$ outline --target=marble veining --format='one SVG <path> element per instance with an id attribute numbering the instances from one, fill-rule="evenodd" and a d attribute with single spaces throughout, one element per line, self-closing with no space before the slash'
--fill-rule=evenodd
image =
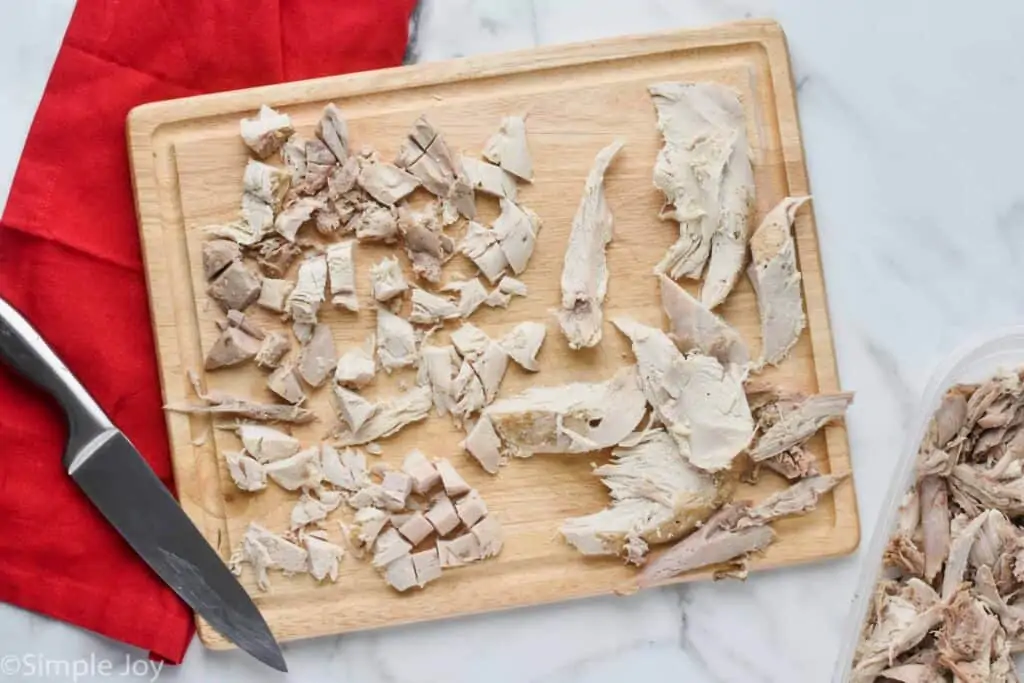
<path id="1" fill-rule="evenodd" d="M 908 422 L 930 371 L 941 358 L 971 334 L 1024 321 L 1024 185 L 1021 173 L 1024 45 L 1015 34 L 1024 21 L 1024 4 L 1012 0 L 934 1 L 831 3 L 789 0 L 424 0 L 414 17 L 407 61 L 427 61 L 763 16 L 778 18 L 787 32 L 793 63 L 842 386 L 858 393 L 848 421 L 865 545 L 873 530 Z M 842 560 L 753 576 L 745 583 L 727 582 L 652 590 L 627 598 L 603 598 L 451 621 L 285 645 L 293 680 L 339 679 L 364 683 L 589 683 L 667 679 L 697 683 L 820 683 L 830 677 L 860 566 L 860 554 Z M 0 90 L 13 105 L 4 109 L 0 138 L 0 198 L 5 196 L 20 148 L 71 6 L 71 0 L 37 0 L 31 13 L 10 2 L 0 8 L 0 66 L 24 56 L 26 68 L 0 67 Z M 124 648 L 87 633 L 0 604 L 0 653 L 42 652 L 51 656 L 123 659 Z M 183 666 L 162 671 L 161 680 L 242 682 L 279 679 L 241 654 L 208 652 L 195 642 Z"/>

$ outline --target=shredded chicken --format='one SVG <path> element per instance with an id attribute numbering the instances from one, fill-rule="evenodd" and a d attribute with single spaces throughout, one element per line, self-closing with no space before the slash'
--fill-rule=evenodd
<path id="1" fill-rule="evenodd" d="M 319 309 L 325 298 L 325 290 L 327 285 L 328 267 L 326 258 L 322 256 L 314 256 L 307 259 L 300 264 L 298 272 L 296 285 L 289 297 L 287 302 L 288 310 L 293 320 L 298 323 L 313 324 L 317 322 Z"/>
<path id="2" fill-rule="evenodd" d="M 251 492 L 266 489 L 266 475 L 263 465 L 256 459 L 244 453 L 227 451 L 224 454 L 230 477 L 238 489 Z"/>
<path id="3" fill-rule="evenodd" d="M 603 449 L 617 444 L 636 428 L 646 411 L 646 402 L 639 386 L 636 367 L 628 367 L 621 370 L 607 381 L 598 383 L 582 383 L 532 388 L 519 395 L 494 402 L 484 410 L 463 445 L 488 472 L 496 472 L 500 456 L 504 454 L 525 457 L 545 453 L 581 453 Z M 500 443 L 499 454 L 480 445 Z M 486 440 L 480 438 L 483 433 L 489 435 Z"/>
<path id="4" fill-rule="evenodd" d="M 240 424 L 236 430 L 246 452 L 261 463 L 266 463 L 287 458 L 299 452 L 301 443 L 295 438 L 276 429 L 261 425 Z"/>
<path id="5" fill-rule="evenodd" d="M 276 369 L 280 366 L 284 358 L 290 350 L 291 346 L 287 338 L 284 334 L 277 332 L 271 332 L 262 340 L 260 348 L 256 355 L 254 360 L 257 366 L 264 369 Z"/>
<path id="6" fill-rule="evenodd" d="M 430 389 L 422 387 L 415 387 L 395 397 L 377 403 L 375 412 L 356 430 L 340 434 L 340 445 L 355 445 L 366 444 L 391 435 L 408 425 L 426 418 L 433 404 Z"/>
<path id="7" fill-rule="evenodd" d="M 1017 682 L 1010 653 L 1024 648 L 1024 612 L 1018 597 L 1024 586 L 1024 529 L 1015 521 L 1024 513 L 1024 474 L 1011 467 L 1020 460 L 1015 441 L 1024 417 L 1024 390 L 1018 373 L 1001 373 L 979 384 L 954 386 L 947 391 L 932 418 L 918 450 L 916 477 L 904 499 L 884 557 L 887 572 L 876 585 L 874 599 L 865 620 L 852 665 L 851 682 L 868 683 L 883 678 L 899 681 Z"/>
<path id="8" fill-rule="evenodd" d="M 243 564 L 249 564 L 255 573 L 258 587 L 264 591 L 269 590 L 268 570 L 275 569 L 286 575 L 306 572 L 308 554 L 306 550 L 283 537 L 272 532 L 255 522 L 250 522 L 239 547 L 233 554 L 229 564 L 234 574 L 241 574 Z"/>
<path id="9" fill-rule="evenodd" d="M 336 350 L 330 326 L 325 324 L 317 324 L 314 328 L 311 338 L 302 348 L 297 368 L 297 372 L 308 385 L 315 387 L 322 386 L 335 369 L 337 361 L 336 356 Z"/>
<path id="10" fill-rule="evenodd" d="M 603 313 L 602 308 L 607 291 L 608 273 L 605 250 L 613 235 L 613 218 L 604 194 L 604 176 L 608 167 L 624 144 L 622 140 L 616 140 L 598 153 L 586 181 L 583 196 L 574 218 L 565 254 L 561 282 L 562 298 L 558 321 L 571 349 L 577 349 L 596 346 L 602 338 Z M 513 269 L 517 274 L 522 271 Z"/>
<path id="11" fill-rule="evenodd" d="M 675 282 L 664 275 L 659 275 L 662 306 L 669 320 L 669 336 L 683 353 L 695 351 L 714 357 L 725 367 L 733 366 L 742 377 L 750 363 L 749 350 L 738 332 L 694 298 Z"/>
<path id="12" fill-rule="evenodd" d="M 290 177 L 288 173 L 277 167 L 255 160 L 250 159 L 244 171 L 243 178 L 243 185 L 244 193 L 258 200 L 271 208 L 272 212 L 276 212 L 281 206 L 290 186 Z"/>
<path id="13" fill-rule="evenodd" d="M 272 461 L 263 466 L 268 477 L 284 489 L 291 491 L 315 488 L 319 485 L 322 479 L 322 471 L 318 448 L 314 447 L 299 452 L 287 458 Z"/>
<path id="14" fill-rule="evenodd" d="M 424 345 L 421 349 L 421 359 L 417 382 L 421 386 L 429 387 L 432 395 L 433 405 L 437 414 L 441 416 L 448 414 L 455 408 L 455 399 L 452 388 L 456 365 L 458 361 L 454 348 L 450 346 L 441 347 L 429 345 Z"/>
<path id="15" fill-rule="evenodd" d="M 441 279 L 441 266 L 450 259 L 455 249 L 455 242 L 444 233 L 433 204 L 432 205 L 423 211 L 415 211 L 405 206 L 398 208 L 398 227 L 402 235 L 406 252 L 411 262 L 414 275 L 432 283 L 439 283 Z"/>
<path id="16" fill-rule="evenodd" d="M 748 446 L 754 430 L 754 424 L 740 378 L 733 372 L 723 367 L 715 358 L 696 353 L 683 356 L 665 333 L 627 318 L 618 318 L 612 321 L 631 341 L 634 354 L 637 359 L 641 387 L 655 413 L 693 465 L 711 472 L 728 469 L 736 456 Z"/>
<path id="17" fill-rule="evenodd" d="M 518 275 L 525 271 L 534 250 L 541 223 L 539 218 L 533 211 L 503 197 L 500 201 L 501 212 L 493 224 L 493 234 L 511 270 Z"/>
<path id="18" fill-rule="evenodd" d="M 299 375 L 294 365 L 289 364 L 281 366 L 269 375 L 267 379 L 267 386 L 269 390 L 287 402 L 296 405 L 303 403 L 306 397 L 299 379 Z"/>
<path id="19" fill-rule="evenodd" d="M 479 270 L 492 284 L 498 281 L 509 266 L 509 264 L 495 231 L 471 220 L 465 235 L 459 246 L 459 251 L 474 263 Z"/>
<path id="20" fill-rule="evenodd" d="M 357 180 L 358 185 L 376 201 L 386 206 L 392 206 L 410 194 L 421 184 L 416 177 L 391 163 L 384 162 L 372 157 L 363 160 Z"/>
<path id="21" fill-rule="evenodd" d="M 292 510 L 290 520 L 290 527 L 292 531 L 296 531 L 309 525 L 317 523 L 325 519 L 330 512 L 338 508 L 342 502 L 342 493 L 331 491 L 322 491 L 316 496 L 311 495 L 308 491 L 303 491 L 298 501 Z"/>
<path id="22" fill-rule="evenodd" d="M 330 102 L 324 109 L 321 118 L 316 127 L 316 135 L 329 149 L 339 164 L 343 164 L 347 160 L 349 152 L 348 129 L 347 124 L 338 107 Z"/>
<path id="23" fill-rule="evenodd" d="M 413 323 L 430 325 L 438 323 L 444 320 L 460 317 L 460 311 L 454 300 L 448 297 L 437 295 L 417 287 L 413 287 L 411 296 L 412 310 L 408 320 Z"/>
<path id="24" fill-rule="evenodd" d="M 207 403 L 203 405 L 169 405 L 164 408 L 169 411 L 190 414 L 209 414 L 248 419 L 263 422 L 281 422 L 301 424 L 314 421 L 317 416 L 311 411 L 294 405 L 262 404 L 230 396 L 218 395 L 199 396 Z"/>
<path id="25" fill-rule="evenodd" d="M 801 287 L 801 276 L 796 263 L 795 244 L 791 230 L 796 212 L 810 197 L 795 198 L 787 197 L 768 213 L 749 241 L 752 260 L 747 272 L 756 293 L 761 320 L 762 340 L 762 363 L 777 365 L 788 355 L 806 324 Z"/>
<path id="26" fill-rule="evenodd" d="M 709 516 L 731 495 L 731 487 L 725 479 L 710 475 L 691 466 L 680 452 L 674 440 L 663 430 L 653 430 L 643 434 L 634 446 L 614 448 L 612 463 L 596 468 L 594 472 L 610 490 L 612 506 L 588 516 L 566 520 L 560 531 L 565 540 L 585 555 L 620 555 L 637 564 L 642 563 L 648 546 L 670 542 L 688 533 Z M 640 546 L 639 552 L 631 553 L 628 549 Z"/>
<path id="27" fill-rule="evenodd" d="M 537 355 L 546 337 L 546 327 L 540 323 L 528 321 L 517 325 L 498 342 L 509 357 L 524 369 L 531 372 L 538 372 L 540 368 L 537 362 Z"/>
<path id="28" fill-rule="evenodd" d="M 439 131 L 424 116 L 420 116 L 417 120 L 399 152 L 395 163 L 398 167 L 406 170 L 418 179 L 427 190 L 445 201 L 446 205 L 458 213 L 470 219 L 474 218 L 476 213 L 473 189 L 460 164 L 455 158 Z"/>
<path id="29" fill-rule="evenodd" d="M 659 83 L 649 88 L 658 116 L 658 126 L 665 140 L 654 167 L 654 183 L 667 197 L 661 216 L 679 222 L 679 238 L 654 270 L 675 279 L 682 277 L 700 278 L 713 251 L 722 252 L 712 258 L 715 267 L 710 268 L 701 299 L 707 308 L 712 308 L 723 300 L 735 282 L 744 259 L 749 206 L 753 193 L 753 181 L 748 154 L 743 112 L 736 93 L 715 83 Z"/>
<path id="30" fill-rule="evenodd" d="M 329 578 L 331 582 L 337 581 L 340 562 L 344 556 L 344 549 L 334 544 L 330 543 L 324 538 L 319 535 L 307 534 L 303 538 L 303 542 L 308 555 L 309 566 L 308 571 L 314 579 L 321 582 Z"/>

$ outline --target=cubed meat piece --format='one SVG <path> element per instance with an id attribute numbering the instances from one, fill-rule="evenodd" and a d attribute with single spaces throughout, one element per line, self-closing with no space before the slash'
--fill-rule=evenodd
<path id="1" fill-rule="evenodd" d="M 480 544 L 478 539 L 470 531 L 450 541 L 438 540 L 437 547 L 441 566 L 445 568 L 462 566 L 482 559 Z"/>
<path id="2" fill-rule="evenodd" d="M 426 513 L 426 518 L 441 536 L 447 535 L 458 526 L 460 521 L 455 507 L 447 496 L 441 496 L 434 503 Z"/>
<path id="3" fill-rule="evenodd" d="M 422 513 L 416 512 L 410 516 L 406 521 L 399 526 L 399 533 L 407 539 L 413 546 L 417 545 L 433 533 L 433 527 Z"/>
<path id="4" fill-rule="evenodd" d="M 384 573 L 384 579 L 391 587 L 400 592 L 403 592 L 418 585 L 415 569 L 411 555 L 406 553 L 395 560 L 386 567 Z"/>
<path id="5" fill-rule="evenodd" d="M 202 248 L 202 260 L 204 275 L 208 281 L 213 279 L 233 263 L 241 260 L 241 250 L 239 245 L 234 241 L 223 239 L 204 241 Z"/>
<path id="6" fill-rule="evenodd" d="M 403 472 L 395 471 L 388 471 L 383 478 L 382 485 L 390 499 L 404 506 L 407 499 L 412 489 L 412 481 L 411 477 Z"/>
<path id="7" fill-rule="evenodd" d="M 385 567 L 401 557 L 409 555 L 412 546 L 403 538 L 399 535 L 398 531 L 393 528 L 389 528 L 378 536 L 374 545 L 375 551 L 372 563 L 375 568 Z"/>
<path id="8" fill-rule="evenodd" d="M 209 285 L 208 293 L 225 311 L 232 310 L 244 311 L 247 307 L 256 301 L 259 296 L 261 288 L 261 279 L 240 262 L 234 261 Z"/>
<path id="9" fill-rule="evenodd" d="M 436 464 L 436 468 L 440 476 L 444 489 L 448 496 L 453 498 L 461 496 L 471 491 L 471 487 L 469 485 L 455 469 L 453 465 L 446 459 L 440 459 Z"/>
<path id="10" fill-rule="evenodd" d="M 471 527 L 481 519 L 485 517 L 487 513 L 487 508 L 485 503 L 476 490 L 471 490 L 468 494 L 455 502 L 457 513 L 462 522 L 468 527 Z"/>
<path id="11" fill-rule="evenodd" d="M 283 313 L 285 310 L 285 305 L 288 297 L 295 285 L 290 280 L 271 278 L 263 278 L 261 290 L 259 297 L 256 302 L 258 306 L 277 313 Z"/>
<path id="12" fill-rule="evenodd" d="M 298 371 L 303 380 L 313 387 L 319 387 L 330 377 L 336 365 L 336 351 L 330 327 L 325 324 L 317 324 L 309 341 L 301 350 L 298 366 Z"/>
<path id="13" fill-rule="evenodd" d="M 436 548 L 432 548 L 411 555 L 418 585 L 422 587 L 428 583 L 441 577 L 442 572 L 440 562 L 439 554 Z"/>
<path id="14" fill-rule="evenodd" d="M 226 327 L 210 349 L 205 360 L 205 369 L 210 370 L 237 365 L 255 357 L 261 348 L 261 341 L 236 327 Z"/>
<path id="15" fill-rule="evenodd" d="M 423 495 L 428 492 L 442 480 L 438 470 L 420 450 L 413 450 L 405 457 L 402 468 L 405 473 L 412 479 L 412 490 Z"/>
<path id="16" fill-rule="evenodd" d="M 289 403 L 296 405 L 302 402 L 306 397 L 303 391 L 294 367 L 290 365 L 283 365 L 276 370 L 268 377 L 267 384 L 268 388 L 274 393 Z"/>
<path id="17" fill-rule="evenodd" d="M 258 367 L 265 369 L 274 369 L 280 367 L 282 361 L 284 357 L 290 349 L 290 343 L 285 335 L 277 332 L 270 332 L 262 341 L 260 348 L 255 357 L 255 362 Z"/>
<path id="18" fill-rule="evenodd" d="M 471 528 L 472 535 L 476 538 L 480 548 L 481 559 L 486 559 L 498 555 L 501 551 L 503 547 L 504 537 L 502 526 L 496 517 L 492 516 L 486 516 Z"/>

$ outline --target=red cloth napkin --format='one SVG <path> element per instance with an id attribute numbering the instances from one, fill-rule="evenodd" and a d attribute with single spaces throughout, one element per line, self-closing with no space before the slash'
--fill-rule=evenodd
<path id="1" fill-rule="evenodd" d="M 131 107 L 150 101 L 396 65 L 401 62 L 414 0 L 79 0 L 33 124 L 0 225 L 0 294 L 23 312 L 141 452 L 166 484 L 173 483 L 125 143 L 125 119 Z M 67 477 L 60 464 L 65 432 L 59 411 L 6 368 L 0 371 L 0 600 L 54 617 L 147 650 L 174 663 L 181 661 L 193 631 L 192 613 L 129 548 Z"/>

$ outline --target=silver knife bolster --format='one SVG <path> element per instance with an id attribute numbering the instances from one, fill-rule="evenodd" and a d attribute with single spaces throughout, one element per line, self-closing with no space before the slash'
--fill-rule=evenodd
<path id="1" fill-rule="evenodd" d="M 69 432 L 64 458 L 66 467 L 79 451 L 91 442 L 100 434 L 113 428 L 112 423 L 100 407 L 26 319 L 8 303 L 0 297 L 0 360 L 47 392 L 58 402 L 66 416 Z"/>

